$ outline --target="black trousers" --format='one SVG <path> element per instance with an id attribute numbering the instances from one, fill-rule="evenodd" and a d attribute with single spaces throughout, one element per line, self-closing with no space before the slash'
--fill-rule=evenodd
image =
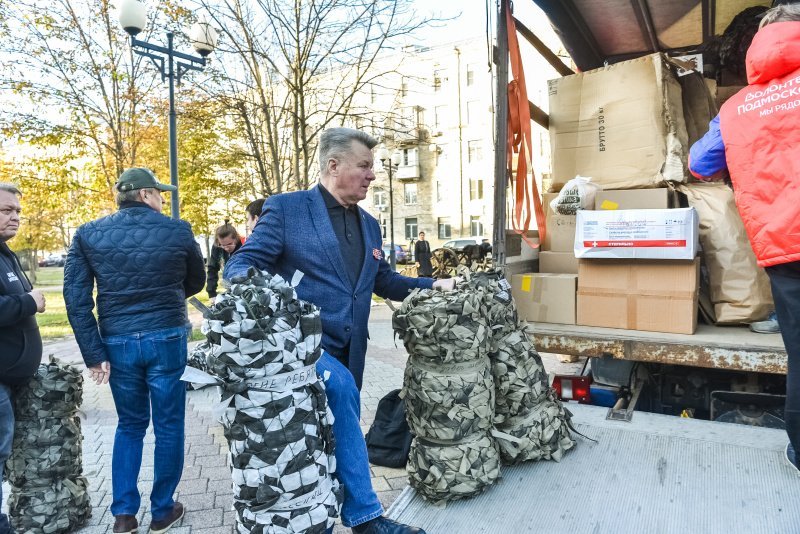
<path id="1" fill-rule="evenodd" d="M 788 356 L 786 391 L 785 418 L 787 433 L 795 451 L 800 451 L 800 261 L 767 267 L 766 271 L 770 279 L 777 317 Z"/>

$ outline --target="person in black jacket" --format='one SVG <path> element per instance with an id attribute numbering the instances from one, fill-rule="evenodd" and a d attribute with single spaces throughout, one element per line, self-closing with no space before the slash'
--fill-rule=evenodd
<path id="1" fill-rule="evenodd" d="M 151 533 L 164 533 L 183 517 L 183 505 L 172 499 L 183 469 L 184 449 L 185 386 L 180 379 L 187 362 L 187 311 L 185 299 L 203 289 L 205 280 L 203 258 L 188 222 L 169 218 L 161 213 L 163 205 L 162 191 L 175 191 L 175 187 L 159 183 L 151 171 L 144 168 L 131 168 L 122 173 L 116 185 L 118 212 L 82 225 L 75 233 L 67 258 L 64 275 L 64 296 L 68 317 L 90 376 L 99 384 L 109 382 L 119 420 L 114 441 L 112 460 L 112 500 L 110 509 L 115 518 L 113 533 L 131 533 L 136 531 L 141 498 L 136 484 L 142 460 L 143 440 L 152 416 L 155 438 L 154 477 L 151 495 Z M 97 321 L 92 312 L 95 303 L 92 294 L 97 283 Z"/>
<path id="2" fill-rule="evenodd" d="M 13 184 L 0 183 L 0 475 L 3 471 L 6 459 L 10 456 L 14 432 L 14 418 L 12 392 L 11 387 L 25 382 L 34 375 L 41 361 L 42 353 L 42 342 L 35 314 L 45 311 L 45 300 L 41 291 L 33 289 L 29 280 L 23 271 L 16 255 L 11 251 L 6 242 L 15 236 L 19 230 L 21 208 L 19 200 L 20 192 Z M 7 534 L 12 532 L 6 515 L 0 513 L 0 534 Z M 2 488 L 0 484 L 0 502 L 2 502 Z"/>
<path id="3" fill-rule="evenodd" d="M 415 243 L 414 250 L 414 256 L 416 261 L 419 265 L 418 270 L 418 277 L 427 277 L 429 278 L 433 276 L 433 268 L 431 262 L 431 251 L 429 242 L 425 241 L 425 232 L 419 232 L 419 240 Z"/>
<path id="4" fill-rule="evenodd" d="M 209 257 L 207 268 L 207 284 L 206 289 L 210 298 L 213 299 L 217 296 L 217 290 L 219 277 L 219 273 L 224 267 L 231 255 L 242 246 L 242 241 L 235 227 L 230 224 L 226 219 L 224 224 L 218 227 L 215 231 L 215 239 Z"/>

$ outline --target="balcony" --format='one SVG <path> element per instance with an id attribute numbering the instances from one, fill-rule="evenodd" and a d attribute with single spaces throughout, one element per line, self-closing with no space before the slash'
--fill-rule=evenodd
<path id="1" fill-rule="evenodd" d="M 394 177 L 400 180 L 407 180 L 407 181 L 420 179 L 420 167 L 417 163 L 412 165 L 400 165 L 395 172 Z"/>

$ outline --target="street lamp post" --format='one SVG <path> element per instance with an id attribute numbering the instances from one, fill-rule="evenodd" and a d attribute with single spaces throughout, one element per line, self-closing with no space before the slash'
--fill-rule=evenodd
<path id="1" fill-rule="evenodd" d="M 393 195 L 393 168 L 399 166 L 401 154 L 395 150 L 390 154 L 389 150 L 383 144 L 378 151 L 377 157 L 381 161 L 382 165 L 387 172 L 389 181 L 389 207 L 390 229 L 390 265 L 393 271 L 396 267 L 396 255 L 394 237 Z"/>
<path id="2" fill-rule="evenodd" d="M 135 38 L 141 32 L 146 22 L 146 9 L 140 0 L 122 0 L 120 5 L 119 20 L 123 28 L 131 37 L 131 47 L 135 53 L 152 60 L 161 73 L 162 81 L 169 78 L 169 155 L 170 181 L 173 186 L 178 187 L 177 128 L 175 104 L 175 84 L 179 85 L 183 74 L 190 70 L 201 71 L 206 64 L 206 58 L 214 49 L 217 37 L 216 32 L 207 21 L 195 22 L 190 31 L 190 38 L 195 49 L 201 55 L 199 57 L 174 50 L 174 33 L 167 32 L 167 47 L 157 45 Z M 178 189 L 171 193 L 171 214 L 173 218 L 180 218 L 179 209 Z"/>

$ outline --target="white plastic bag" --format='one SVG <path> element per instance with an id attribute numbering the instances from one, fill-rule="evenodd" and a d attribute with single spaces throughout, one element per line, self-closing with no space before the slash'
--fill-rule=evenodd
<path id="1" fill-rule="evenodd" d="M 556 198 L 551 201 L 550 206 L 554 213 L 565 215 L 575 215 L 578 210 L 585 209 L 594 209 L 595 196 L 598 191 L 603 190 L 601 185 L 591 182 L 591 178 L 578 175 L 574 178 L 568 181 L 563 187 Z"/>

